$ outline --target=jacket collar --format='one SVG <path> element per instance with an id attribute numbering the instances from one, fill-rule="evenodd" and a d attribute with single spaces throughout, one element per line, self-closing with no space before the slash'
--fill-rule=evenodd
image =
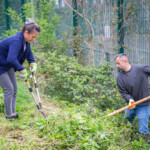
<path id="1" fill-rule="evenodd" d="M 18 36 L 24 46 L 25 41 L 24 37 L 23 32 L 18 32 L 16 35 Z"/>

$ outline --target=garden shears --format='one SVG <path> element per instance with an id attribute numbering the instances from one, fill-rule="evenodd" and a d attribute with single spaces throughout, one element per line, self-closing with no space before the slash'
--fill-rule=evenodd
<path id="1" fill-rule="evenodd" d="M 46 117 L 46 116 L 42 109 L 42 105 L 39 92 L 38 87 L 38 85 L 36 79 L 35 72 L 31 72 L 31 78 L 34 80 L 34 84 L 36 91 L 38 99 L 38 102 L 33 92 L 33 90 L 30 84 L 28 79 L 25 79 L 25 83 L 26 83 L 33 98 L 35 102 L 38 109 L 43 116 Z M 33 66 L 30 66 L 30 71 L 31 71 Z"/>

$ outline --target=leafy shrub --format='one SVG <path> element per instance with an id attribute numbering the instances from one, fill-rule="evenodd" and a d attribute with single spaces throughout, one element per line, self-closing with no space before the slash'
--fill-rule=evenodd
<path id="1" fill-rule="evenodd" d="M 87 104 L 83 104 L 79 106 L 67 104 L 67 106 L 66 107 L 63 103 L 63 108 L 57 115 L 55 114 L 50 114 L 50 116 L 46 119 L 45 120 L 41 119 L 36 119 L 36 122 L 34 128 L 39 131 L 39 132 L 38 136 L 43 139 L 49 142 L 49 150 L 50 148 L 55 149 L 59 149 L 63 150 L 68 149 L 93 150 L 114 150 L 119 149 L 123 150 L 138 149 L 144 149 L 146 150 L 146 146 L 144 141 L 140 137 L 140 136 L 135 133 L 131 129 L 131 124 L 124 125 L 122 118 L 119 116 L 111 117 L 105 117 L 105 115 L 110 112 L 109 111 L 101 113 L 99 113 L 99 109 L 95 109 L 90 115 L 86 113 L 87 108 L 88 110 L 88 106 Z M 139 136 L 139 139 L 137 139 L 137 136 Z"/>
<path id="2" fill-rule="evenodd" d="M 100 108 L 103 109 L 109 108 L 113 106 L 114 108 L 114 104 L 121 104 L 120 101 L 120 97 L 117 93 L 116 81 L 114 77 L 112 77 L 111 72 L 111 68 L 107 63 L 99 66 L 98 68 L 92 67 L 86 67 L 79 64 L 77 60 L 73 57 L 69 58 L 69 61 L 66 56 L 62 55 L 58 55 L 57 53 L 52 53 L 48 54 L 47 52 L 42 62 L 42 53 L 39 59 L 44 66 L 41 65 L 41 70 L 39 70 L 45 74 L 46 74 L 44 91 L 45 93 L 61 100 L 66 100 L 70 102 L 74 102 L 78 104 L 85 103 L 91 103 L 92 106 L 95 106 Z M 42 83 L 44 83 L 43 80 Z"/>

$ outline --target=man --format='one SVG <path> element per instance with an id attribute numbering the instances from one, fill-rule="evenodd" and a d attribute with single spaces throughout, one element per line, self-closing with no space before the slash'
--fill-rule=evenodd
<path id="1" fill-rule="evenodd" d="M 137 101 L 148 96 L 150 96 L 150 94 L 148 86 L 148 76 L 150 76 L 150 66 L 146 65 L 140 65 L 136 64 L 132 65 L 130 64 L 128 58 L 126 54 L 118 54 L 120 55 L 116 56 L 115 60 L 117 68 L 121 70 L 120 71 L 117 76 L 117 84 L 119 91 L 123 97 L 129 105 L 129 110 L 128 108 L 125 112 L 125 120 L 132 122 L 135 116 L 137 116 L 138 120 L 138 129 L 140 134 L 146 135 L 150 135 L 149 128 L 148 130 L 148 125 L 150 106 L 150 100 L 147 101 L 137 105 L 136 107 L 135 102 L 136 101 Z"/>

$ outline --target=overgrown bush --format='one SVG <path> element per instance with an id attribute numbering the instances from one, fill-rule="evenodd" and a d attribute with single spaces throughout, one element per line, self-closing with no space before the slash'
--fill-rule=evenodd
<path id="1" fill-rule="evenodd" d="M 87 102 L 94 106 L 104 109 L 113 107 L 114 108 L 117 103 L 117 108 L 122 103 L 120 99 L 120 97 L 117 91 L 116 82 L 115 78 L 111 76 L 111 67 L 106 63 L 96 68 L 91 66 L 92 67 L 87 67 L 80 65 L 75 57 L 67 58 L 68 57 L 63 55 L 59 55 L 56 53 L 49 53 L 45 54 L 42 54 L 46 56 L 42 59 L 43 56 L 39 56 L 39 61 L 41 61 L 44 65 L 43 67 L 41 64 L 41 70 L 39 70 L 45 74 L 45 79 L 41 80 L 43 84 L 45 81 L 45 85 L 44 89 L 45 93 L 60 100 L 65 100 L 79 104 Z"/>
<path id="2" fill-rule="evenodd" d="M 84 104 L 79 106 L 69 104 L 67 107 L 63 105 L 63 109 L 56 115 L 52 114 L 45 120 L 41 119 L 37 119 L 35 125 L 35 130 L 38 130 L 39 132 L 38 136 L 44 140 L 48 141 L 49 145 L 49 149 L 58 149 L 65 150 L 65 149 L 86 150 L 129 150 L 133 149 L 146 150 L 146 145 L 144 141 L 135 131 L 136 130 L 131 130 L 131 124 L 124 124 L 121 116 L 112 117 L 110 118 L 105 116 L 108 112 L 99 113 L 99 109 L 94 109 L 91 114 L 87 114 L 86 112 L 89 106 Z M 44 148 L 48 147 L 46 145 L 42 145 L 46 147 Z"/>

